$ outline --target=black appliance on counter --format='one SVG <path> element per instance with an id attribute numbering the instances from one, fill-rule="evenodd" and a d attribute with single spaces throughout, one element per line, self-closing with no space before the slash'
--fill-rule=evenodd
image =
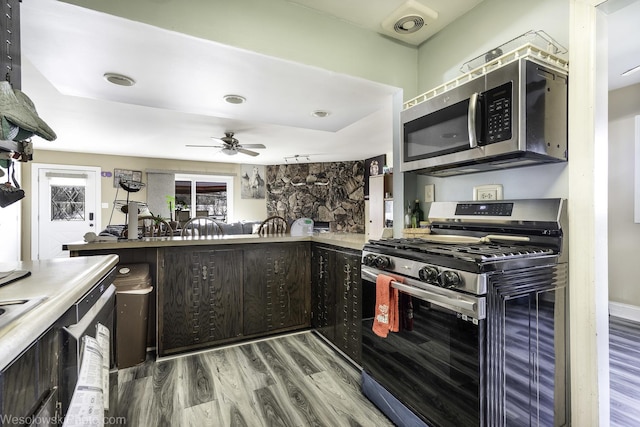
<path id="1" fill-rule="evenodd" d="M 363 392 L 398 426 L 464 427 L 469 426 L 569 426 L 567 284 L 568 280 L 566 202 L 562 198 L 479 202 L 433 202 L 428 216 L 433 232 L 423 238 L 394 239 L 371 241 L 365 245 L 362 258 L 363 299 L 375 297 L 376 279 L 379 274 L 395 276 L 390 285 L 399 291 L 401 331 L 382 338 L 372 332 L 374 307 L 363 307 L 362 365 L 363 369 Z"/>

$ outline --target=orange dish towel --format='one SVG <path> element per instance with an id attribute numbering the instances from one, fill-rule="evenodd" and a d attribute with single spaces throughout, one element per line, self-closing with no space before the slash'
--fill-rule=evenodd
<path id="1" fill-rule="evenodd" d="M 385 339 L 389 332 L 397 332 L 399 329 L 399 314 L 398 299 L 399 297 L 398 290 L 391 287 L 391 280 L 402 281 L 395 277 L 379 274 L 376 279 L 376 300 L 374 321 L 372 330 L 377 335 Z"/>

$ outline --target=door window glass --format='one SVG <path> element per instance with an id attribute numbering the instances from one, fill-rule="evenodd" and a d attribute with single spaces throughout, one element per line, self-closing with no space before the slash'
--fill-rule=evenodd
<path id="1" fill-rule="evenodd" d="M 51 205 L 51 221 L 84 221 L 86 209 L 85 202 L 85 186 L 79 185 L 73 185 L 52 179 L 50 183 Z"/>

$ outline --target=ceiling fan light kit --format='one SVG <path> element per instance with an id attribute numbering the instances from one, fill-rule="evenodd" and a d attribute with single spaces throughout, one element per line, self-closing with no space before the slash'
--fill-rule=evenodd
<path id="1" fill-rule="evenodd" d="M 234 137 L 234 132 L 225 132 L 225 136 L 221 138 L 212 138 L 222 142 L 224 144 L 220 146 L 202 145 L 197 145 L 187 144 L 186 147 L 197 147 L 216 148 L 220 148 L 222 153 L 229 155 L 235 155 L 239 153 L 245 154 L 254 157 L 259 155 L 259 153 L 254 151 L 248 150 L 248 148 L 257 149 L 262 149 L 267 148 L 262 144 L 240 144 L 239 140 Z"/>

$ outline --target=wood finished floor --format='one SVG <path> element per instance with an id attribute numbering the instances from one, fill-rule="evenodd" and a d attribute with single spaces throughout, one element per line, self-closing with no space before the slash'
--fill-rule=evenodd
<path id="1" fill-rule="evenodd" d="M 311 333 L 304 333 L 156 362 L 150 361 L 136 367 L 120 370 L 117 382 L 111 391 L 112 403 L 117 409 L 113 415 L 126 417 L 126 426 L 250 426 L 393 426 L 361 393 L 359 372 L 341 358 Z M 610 317 L 610 369 L 611 427 L 640 427 L 640 323 Z"/>
<path id="2" fill-rule="evenodd" d="M 310 426 L 393 426 L 391 422 L 363 396 L 360 390 L 360 373 L 314 335 L 308 332 L 161 361 L 151 362 L 118 371 L 117 389 L 112 391 L 112 396 L 118 396 L 116 415 L 126 417 L 126 425 L 130 427 L 141 426 Z"/>
<path id="3" fill-rule="evenodd" d="M 610 316 L 610 395 L 611 427 L 629 427 L 640 426 L 640 323 Z"/>

